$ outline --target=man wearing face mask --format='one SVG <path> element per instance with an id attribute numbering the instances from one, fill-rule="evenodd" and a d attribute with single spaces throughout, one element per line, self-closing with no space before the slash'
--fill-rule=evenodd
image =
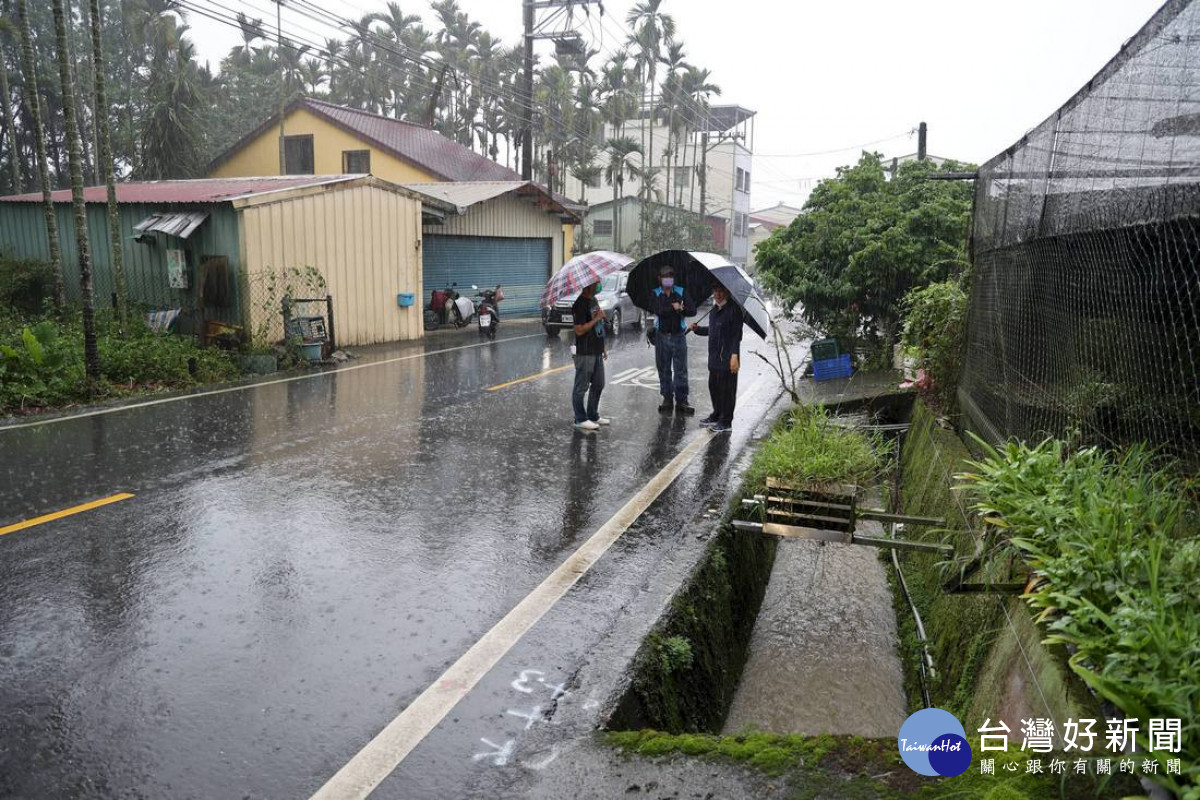
<path id="1" fill-rule="evenodd" d="M 696 314 L 696 309 L 683 288 L 674 282 L 674 269 L 669 265 L 661 268 L 659 275 L 659 286 L 653 291 L 653 310 L 656 316 L 655 354 L 662 398 L 658 411 L 669 414 L 673 408 L 681 414 L 692 415 L 696 410 L 688 403 L 689 391 L 687 364 L 687 345 L 686 341 L 687 325 L 685 318 Z"/>

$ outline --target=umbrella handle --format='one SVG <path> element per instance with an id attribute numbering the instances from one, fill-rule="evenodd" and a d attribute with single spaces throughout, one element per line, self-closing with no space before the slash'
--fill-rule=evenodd
<path id="1" fill-rule="evenodd" d="M 707 312 L 692 323 L 693 324 L 697 324 L 702 321 L 710 315 L 713 309 L 711 306 Z M 691 332 L 689 328 L 685 329 L 685 335 Z"/>

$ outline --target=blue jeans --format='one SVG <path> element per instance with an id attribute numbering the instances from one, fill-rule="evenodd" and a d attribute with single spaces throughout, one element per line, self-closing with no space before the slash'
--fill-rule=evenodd
<path id="1" fill-rule="evenodd" d="M 687 361 L 687 346 L 686 337 L 683 332 L 669 334 L 659 329 L 656 335 L 656 345 L 655 349 L 656 365 L 660 383 L 660 394 L 665 398 L 674 398 L 677 403 L 687 403 L 689 392 Z"/>
<path id="2" fill-rule="evenodd" d="M 602 354 L 595 355 L 574 355 L 575 377 L 572 395 L 575 424 L 590 420 L 594 422 L 599 419 L 598 407 L 601 394 L 605 384 L 604 358 Z M 584 405 L 584 393 L 589 394 L 586 411 Z"/>

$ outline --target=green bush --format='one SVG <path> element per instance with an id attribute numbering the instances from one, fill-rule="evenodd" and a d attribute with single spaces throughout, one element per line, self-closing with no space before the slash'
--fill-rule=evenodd
<path id="1" fill-rule="evenodd" d="M 764 488 L 768 476 L 793 484 L 810 483 L 841 483 L 868 484 L 873 482 L 882 470 L 890 447 L 882 438 L 874 437 L 834 424 L 833 416 L 823 409 L 796 408 L 758 450 L 747 472 L 746 486 L 756 492 Z"/>
<path id="2" fill-rule="evenodd" d="M 233 379 L 242 373 L 228 353 L 214 349 L 202 350 L 189 338 L 151 332 L 140 318 L 133 317 L 131 329 L 122 337 L 111 320 L 103 315 L 97 322 L 98 347 L 101 364 L 101 380 L 95 395 L 89 395 L 83 360 L 83 335 L 80 317 L 75 315 L 65 320 L 44 320 L 32 325 L 22 325 L 11 319 L 0 321 L 0 413 L 61 406 L 119 395 Z"/>
<path id="3" fill-rule="evenodd" d="M 974 471 L 960 476 L 975 497 L 975 508 L 997 532 L 993 537 L 997 551 L 1021 554 L 1039 581 L 1026 599 L 1049 624 L 1049 643 L 1063 643 L 1073 650 L 1069 665 L 1100 695 L 1130 717 L 1140 719 L 1139 750 L 1148 751 L 1149 718 L 1182 720 L 1182 752 L 1172 755 L 1161 751 L 1148 754 L 1157 759 L 1182 758 L 1183 777 L 1166 775 L 1162 762 L 1158 779 L 1188 800 L 1200 799 L 1200 594 L 1194 586 L 1200 567 L 1197 508 L 1189 501 L 1185 483 L 1140 446 L 1112 454 L 1092 447 L 1071 453 L 1061 441 L 1047 440 L 1035 446 L 1011 442 L 998 449 L 985 446 L 985 457 L 970 464 Z"/>
<path id="4" fill-rule="evenodd" d="M 962 368 L 968 298 L 958 280 L 951 279 L 911 291 L 904 299 L 904 325 L 902 337 L 903 344 L 917 353 L 920 368 L 924 370 L 929 380 L 933 396 L 944 411 L 952 411 L 955 406 L 955 395 Z"/>
<path id="5" fill-rule="evenodd" d="M 55 405 L 69 402 L 76 397 L 85 382 L 81 359 L 72 357 L 69 340 L 62 336 L 60 327 L 51 321 L 44 321 L 0 336 L 0 409 L 20 409 L 29 406 Z"/>
<path id="6" fill-rule="evenodd" d="M 0 255 L 0 308 L 15 311 L 17 315 L 27 317 L 39 314 L 47 304 L 53 300 L 55 291 L 55 276 L 49 263 L 27 259 L 16 259 Z"/>

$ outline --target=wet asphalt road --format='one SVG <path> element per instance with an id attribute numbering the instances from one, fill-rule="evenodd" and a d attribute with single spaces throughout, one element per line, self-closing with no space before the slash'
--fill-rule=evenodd
<path id="1" fill-rule="evenodd" d="M 613 346 L 602 410 L 614 425 L 594 435 L 570 428 L 570 369 L 493 391 L 488 388 L 569 363 L 569 336 L 549 341 L 532 326 L 511 324 L 496 343 L 479 347 L 473 333 L 440 334 L 352 362 L 353 369 L 0 433 L 0 526 L 124 491 L 135 498 L 0 537 L 0 797 L 308 797 L 699 434 L 696 419 L 708 411 L 703 341 L 691 346 L 692 389 L 697 418 L 660 417 L 652 353 L 631 329 Z M 520 763 L 534 770 L 553 762 L 554 752 L 521 753 L 521 733 L 548 718 L 565 690 L 578 700 L 589 691 L 571 680 L 596 642 L 669 554 L 749 430 L 779 392 L 763 364 L 747 355 L 740 388 L 754 396 L 740 404 L 733 437 L 717 437 L 657 502 L 380 786 L 374 797 L 467 797 L 479 771 Z"/>

